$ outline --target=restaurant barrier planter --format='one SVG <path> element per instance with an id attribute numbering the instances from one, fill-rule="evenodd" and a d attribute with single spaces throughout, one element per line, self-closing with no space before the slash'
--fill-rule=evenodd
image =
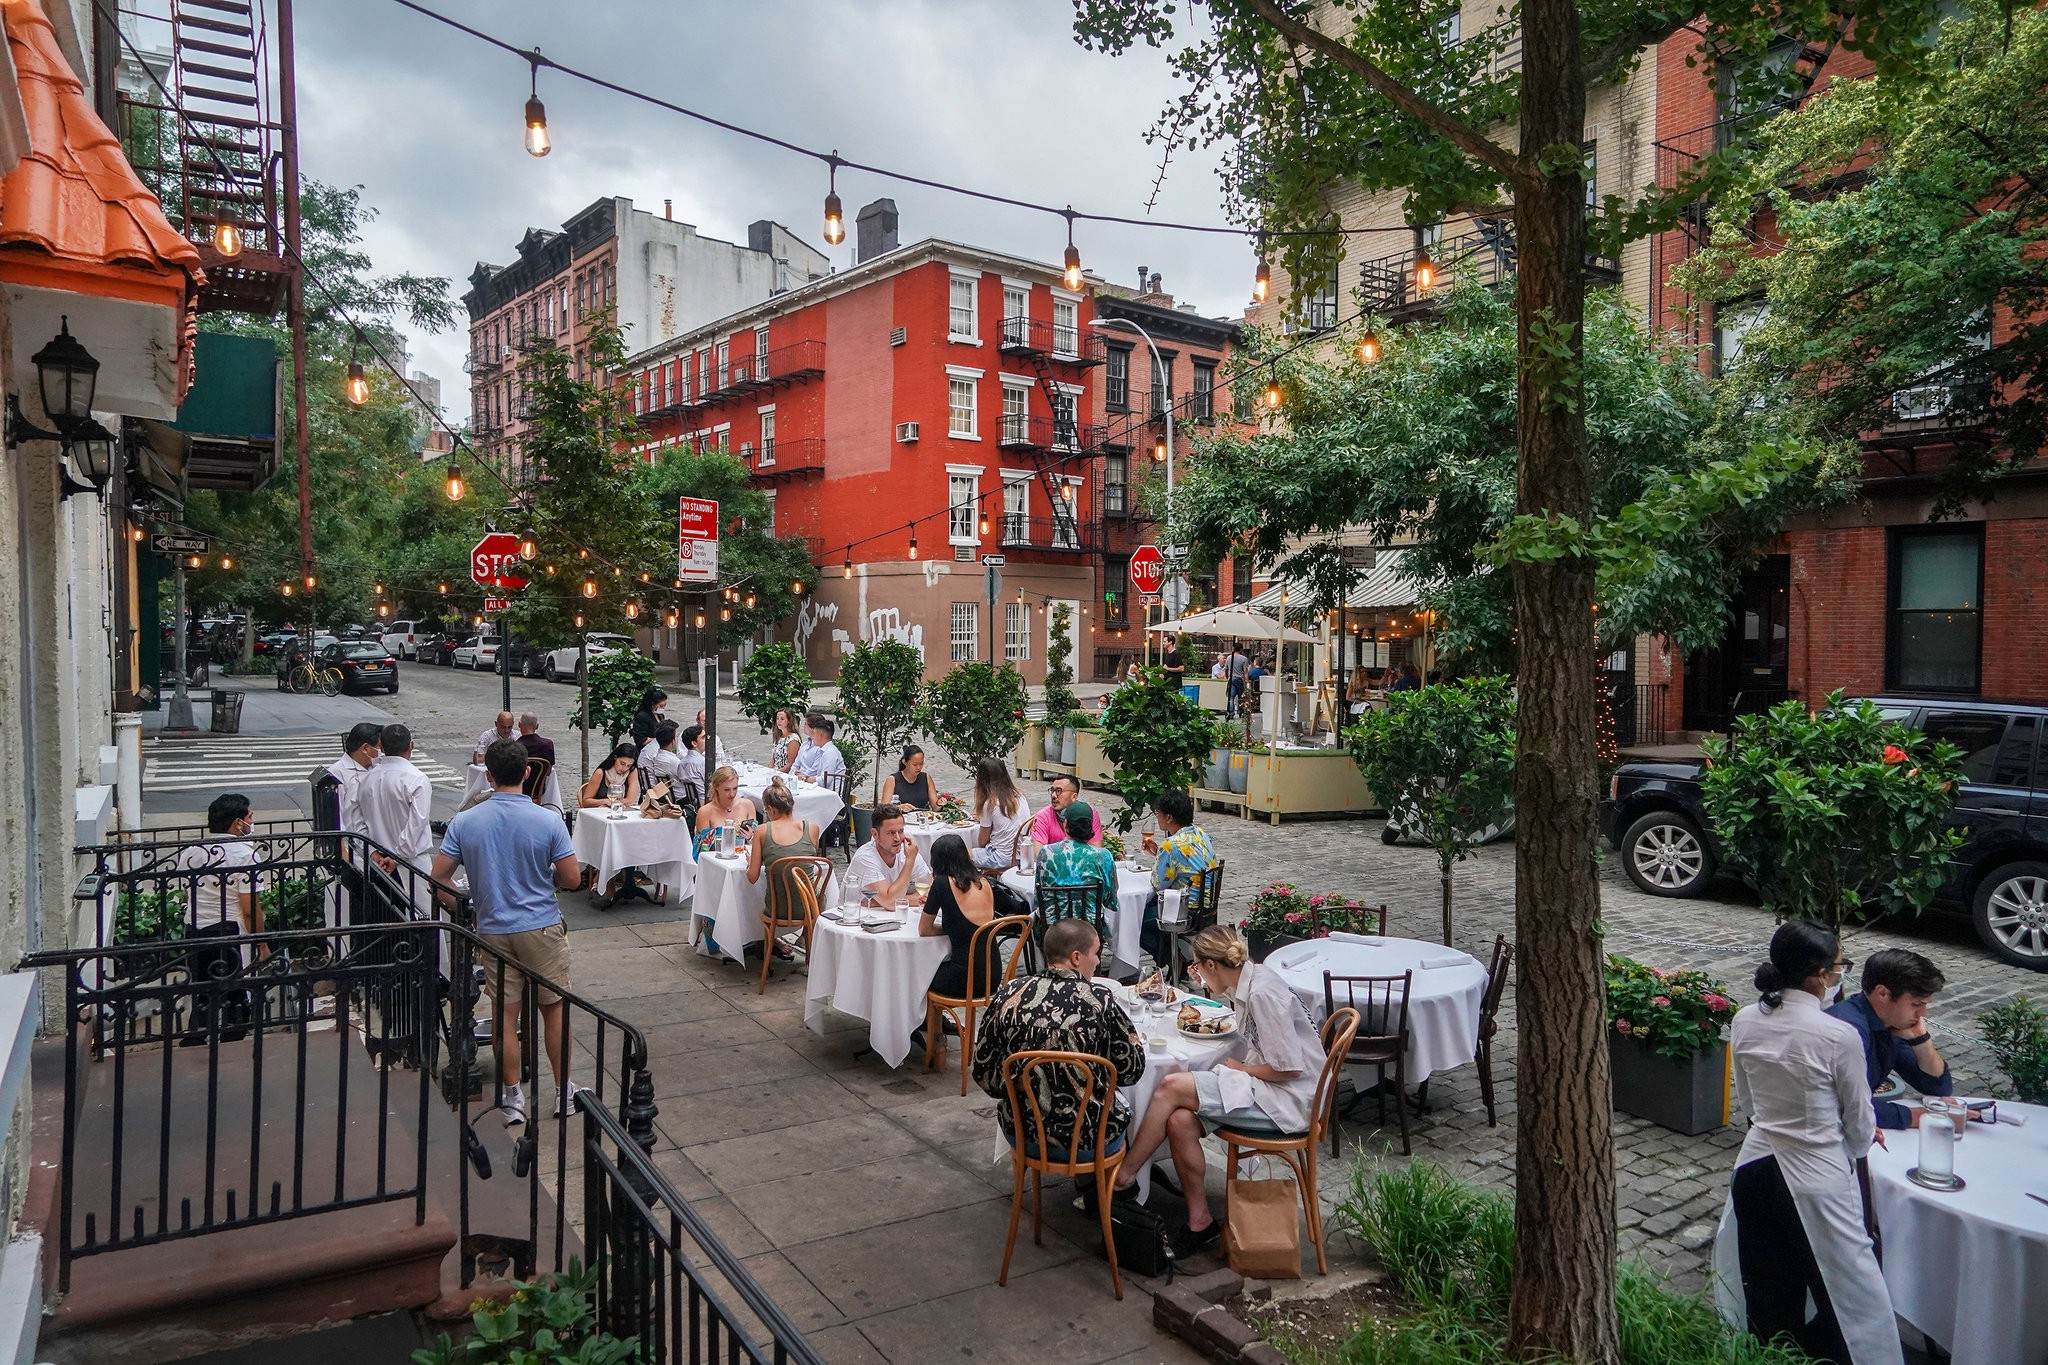
<path id="1" fill-rule="evenodd" d="M 1380 808 L 1347 750 L 1337 749 L 1281 750 L 1267 755 L 1249 755 L 1245 801 L 1246 815 L 1266 815 L 1275 825 L 1283 815 L 1364 815 Z"/>
<path id="2" fill-rule="evenodd" d="M 1011 756 L 1011 765 L 1015 773 L 1027 775 L 1035 773 L 1043 756 L 1045 728 L 1042 724 L 1027 722 Z"/>
<path id="3" fill-rule="evenodd" d="M 1078 739 L 1078 728 L 1070 725 L 1062 728 L 1059 734 L 1059 750 L 1056 756 L 1057 761 L 1069 766 L 1077 765 Z"/>
<path id="4" fill-rule="evenodd" d="M 1728 1123 L 1727 1046 L 1723 1040 L 1685 1062 L 1673 1061 L 1654 1052 L 1648 1044 L 1632 1038 L 1611 1036 L 1609 1040 L 1615 1109 L 1685 1135 L 1700 1135 Z"/>
<path id="5" fill-rule="evenodd" d="M 1248 793 L 1249 783 L 1249 769 L 1252 756 L 1248 751 L 1230 751 L 1227 761 L 1226 779 L 1227 789 L 1235 794 L 1244 795 Z"/>
<path id="6" fill-rule="evenodd" d="M 1045 762 L 1061 762 L 1063 727 L 1048 724 L 1041 728 L 1041 755 Z"/>
<path id="7" fill-rule="evenodd" d="M 1083 728 L 1078 731 L 1074 754 L 1074 771 L 1077 782 L 1083 785 L 1113 786 L 1115 781 L 1115 768 L 1104 749 L 1102 731 L 1091 728 Z"/>
<path id="8" fill-rule="evenodd" d="M 1204 787 L 1217 791 L 1228 791 L 1230 763 L 1233 756 L 1227 748 L 1216 748 L 1211 751 L 1210 759 L 1203 782 Z"/>
<path id="9" fill-rule="evenodd" d="M 1267 933 L 1262 931 L 1252 930 L 1246 932 L 1245 937 L 1250 960 L 1256 963 L 1263 963 L 1269 955 L 1290 944 L 1305 941 L 1302 936 Z"/>

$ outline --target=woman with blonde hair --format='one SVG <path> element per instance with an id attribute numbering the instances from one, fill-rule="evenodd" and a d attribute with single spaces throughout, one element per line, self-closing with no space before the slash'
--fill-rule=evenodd
<path id="1" fill-rule="evenodd" d="M 739 779 L 736 769 L 722 765 L 712 773 L 705 802 L 699 808 L 696 821 L 695 852 L 701 856 L 716 839 L 718 830 L 725 825 L 733 826 L 738 837 L 748 838 L 759 819 L 753 801 L 739 794 Z"/>
<path id="2" fill-rule="evenodd" d="M 1119 1175 L 1118 1190 L 1130 1188 L 1162 1144 L 1168 1144 L 1188 1208 L 1187 1229 L 1175 1239 L 1177 1254 L 1186 1254 L 1212 1243 L 1220 1234 L 1204 1189 L 1203 1122 L 1262 1121 L 1290 1134 L 1306 1130 L 1325 1053 L 1317 1029 L 1299 998 L 1280 976 L 1250 962 L 1247 945 L 1234 926 L 1211 926 L 1191 937 L 1191 976 L 1215 999 L 1235 1009 L 1243 1042 L 1242 1055 L 1226 1059 L 1214 1071 L 1179 1072 L 1162 1077 L 1131 1144 Z"/>
<path id="3" fill-rule="evenodd" d="M 778 777 L 763 792 L 766 819 L 754 829 L 750 838 L 748 862 L 749 883 L 759 883 L 764 869 L 785 856 L 819 856 L 819 832 L 816 826 L 795 816 L 793 793 Z M 777 942 L 771 947 L 777 959 L 788 960 L 795 956 L 787 945 Z"/>

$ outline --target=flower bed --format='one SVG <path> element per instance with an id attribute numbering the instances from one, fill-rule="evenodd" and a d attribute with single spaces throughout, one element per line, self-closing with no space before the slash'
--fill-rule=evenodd
<path id="1" fill-rule="evenodd" d="M 1287 882 L 1273 882 L 1254 895 L 1241 928 L 1251 946 L 1254 960 L 1262 960 L 1267 953 L 1289 942 L 1326 937 L 1332 932 L 1377 933 L 1382 929 L 1385 907 L 1373 907 L 1337 892 L 1308 893 Z"/>
<path id="2" fill-rule="evenodd" d="M 1606 978 L 1615 1109 L 1688 1135 L 1707 1131 L 1728 1122 L 1727 1054 L 1721 1031 L 1736 1011 L 1725 985 L 1699 970 L 1668 971 L 1612 954 L 1607 959 Z"/>

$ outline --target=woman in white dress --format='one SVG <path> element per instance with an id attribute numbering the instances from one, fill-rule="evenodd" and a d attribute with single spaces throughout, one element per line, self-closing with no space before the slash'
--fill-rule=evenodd
<path id="1" fill-rule="evenodd" d="M 1738 1013 L 1731 1027 L 1735 1094 L 1750 1114 L 1750 1128 L 1738 1156 L 1713 1255 L 1716 1295 L 1724 1318 L 1765 1341 L 1784 1334 L 1814 1359 L 1852 1365 L 1896 1365 L 1904 1359 L 1892 1307 L 1868 1231 L 1855 1165 L 1877 1137 L 1861 1039 L 1850 1025 L 1825 1013 L 1821 1003 L 1849 969 L 1836 933 L 1809 921 L 1792 921 L 1778 927 L 1755 981 L 1761 999 Z"/>
<path id="2" fill-rule="evenodd" d="M 975 864 L 985 870 L 1001 872 L 1016 864 L 1019 833 L 1028 827 L 1032 814 L 1030 804 L 1016 785 L 1007 768 L 999 758 L 986 757 L 976 765 L 973 816 L 978 826 L 970 856 Z"/>

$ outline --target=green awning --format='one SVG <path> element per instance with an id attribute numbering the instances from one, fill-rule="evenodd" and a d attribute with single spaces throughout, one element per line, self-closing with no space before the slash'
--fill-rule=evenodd
<path id="1" fill-rule="evenodd" d="M 202 332 L 196 337 L 194 382 L 173 425 L 192 439 L 187 465 L 190 487 L 244 491 L 258 489 L 275 473 L 281 417 L 281 366 L 274 341 L 266 337 Z"/>

